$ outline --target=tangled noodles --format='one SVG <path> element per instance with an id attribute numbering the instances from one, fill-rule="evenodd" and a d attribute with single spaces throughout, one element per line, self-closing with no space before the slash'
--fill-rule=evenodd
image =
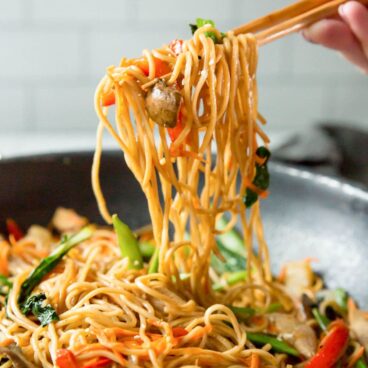
<path id="1" fill-rule="evenodd" d="M 282 367 L 301 366 L 312 367 L 333 366 L 339 359 L 346 368 L 363 363 L 368 343 L 366 314 L 359 310 L 343 290 L 324 290 L 321 280 L 312 272 L 310 260 L 291 262 L 276 278 L 271 275 L 268 249 L 264 239 L 259 200 L 267 196 L 269 177 L 267 163 L 270 155 L 268 136 L 263 132 L 264 119 L 258 111 L 256 75 L 258 52 L 255 39 L 251 34 L 235 36 L 230 32 L 225 35 L 219 32 L 211 21 L 197 19 L 192 40 L 178 40 L 153 51 L 144 50 L 141 58 L 121 60 L 120 66 L 111 66 L 96 89 L 95 106 L 100 122 L 92 172 L 93 187 L 102 216 L 113 228 L 96 227 L 72 211 L 57 209 L 49 229 L 33 225 L 24 236 L 13 221 L 8 224 L 9 237 L 2 240 L 0 258 L 1 285 L 0 340 L 1 367 L 96 367 Z M 123 152 L 126 163 L 134 175 L 146 197 L 152 226 L 133 232 L 115 215 L 109 214 L 99 181 L 99 173 L 104 129 L 112 135 Z M 319 348 L 317 343 L 323 338 L 325 343 Z M 115 123 L 110 120 L 114 113 Z"/>

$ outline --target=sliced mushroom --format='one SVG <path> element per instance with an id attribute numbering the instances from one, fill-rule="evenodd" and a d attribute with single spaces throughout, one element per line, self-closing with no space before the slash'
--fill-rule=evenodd
<path id="1" fill-rule="evenodd" d="M 300 322 L 295 316 L 287 314 L 281 313 L 273 313 L 268 316 L 270 322 L 272 323 L 278 334 L 282 339 L 291 344 L 306 358 L 310 358 L 316 353 L 317 347 L 317 338 L 315 333 L 313 329 L 309 326 L 305 324 Z"/>
<path id="2" fill-rule="evenodd" d="M 149 90 L 146 96 L 146 108 L 149 115 L 152 120 L 161 126 L 168 127 L 172 128 L 176 126 L 178 113 L 181 100 L 181 95 L 173 86 L 167 86 L 165 80 L 159 79 L 152 88 L 153 89 Z"/>
<path id="3" fill-rule="evenodd" d="M 13 344 L 6 347 L 0 347 L 0 354 L 2 354 L 6 355 L 9 360 L 13 363 L 13 367 L 16 368 L 36 368 L 36 365 L 35 365 L 27 360 L 22 351 L 20 348 Z"/>

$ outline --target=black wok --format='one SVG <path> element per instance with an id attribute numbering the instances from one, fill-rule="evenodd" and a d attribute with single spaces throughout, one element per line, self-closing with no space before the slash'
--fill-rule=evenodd
<path id="1" fill-rule="evenodd" d="M 333 288 L 339 286 L 346 288 L 364 307 L 368 307 L 368 241 L 368 192 L 344 182 L 274 163 L 271 167 L 271 197 L 262 203 L 262 208 L 266 237 L 271 250 L 273 270 L 277 273 L 283 263 L 289 260 L 314 257 L 319 260 L 314 265 L 316 270 L 322 273 L 328 286 Z M 92 152 L 34 156 L 0 161 L 0 225 L 8 217 L 13 217 L 24 227 L 33 223 L 46 224 L 57 206 L 71 207 L 96 222 L 101 222 L 90 184 L 90 173 Z M 102 165 L 102 183 L 111 211 L 119 213 L 133 228 L 147 223 L 149 219 L 143 194 L 118 153 L 109 152 L 104 154 Z"/>

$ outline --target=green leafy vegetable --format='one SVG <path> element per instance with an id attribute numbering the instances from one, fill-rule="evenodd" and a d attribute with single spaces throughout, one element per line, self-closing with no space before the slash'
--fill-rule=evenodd
<path id="1" fill-rule="evenodd" d="M 212 20 L 200 18 L 197 18 L 196 20 L 196 24 L 189 24 L 192 34 L 194 34 L 197 30 L 197 29 L 202 27 L 208 24 L 214 27 L 215 27 L 215 23 Z M 208 31 L 204 33 L 206 37 L 208 37 L 212 39 L 215 44 L 217 43 L 221 43 L 222 42 L 222 38 L 226 36 L 224 33 L 221 33 L 221 38 L 219 39 L 216 34 L 217 33 L 210 31 Z"/>
<path id="2" fill-rule="evenodd" d="M 246 193 L 244 196 L 243 200 L 246 207 L 246 208 L 250 208 L 258 199 L 258 194 L 254 192 L 254 191 L 249 188 L 246 188 Z"/>
<path id="3" fill-rule="evenodd" d="M 256 168 L 255 166 L 256 171 L 255 175 L 253 179 L 253 185 L 263 191 L 268 189 L 270 182 L 270 177 L 267 164 L 271 155 L 270 151 L 266 147 L 262 146 L 256 150 L 256 155 L 260 158 L 264 159 L 264 162 L 261 164 L 256 163 Z M 246 208 L 250 208 L 258 199 L 258 195 L 255 191 L 250 188 L 246 188 L 246 191 L 243 198 L 243 201 L 246 207 Z"/>
<path id="4" fill-rule="evenodd" d="M 115 213 L 112 218 L 114 228 L 117 235 L 119 247 L 123 258 L 128 258 L 129 262 L 129 269 L 143 269 L 143 262 L 142 257 L 137 239 L 129 227 L 119 219 Z"/>
<path id="5" fill-rule="evenodd" d="M 300 356 L 299 352 L 288 344 L 280 340 L 273 336 L 265 334 L 259 333 L 253 333 L 247 332 L 247 337 L 249 341 L 250 341 L 254 344 L 259 346 L 263 346 L 267 344 L 271 345 L 273 351 L 280 353 L 284 353 L 293 356 L 298 357 Z"/>
<path id="6" fill-rule="evenodd" d="M 22 284 L 18 301 L 19 304 L 23 304 L 29 296 L 35 287 L 39 284 L 43 277 L 53 270 L 65 255 L 75 246 L 91 237 L 94 229 L 90 226 L 85 227 L 77 233 L 69 237 L 64 237 L 61 242 L 51 254 L 47 257 L 43 259 L 26 280 Z"/>
<path id="7" fill-rule="evenodd" d="M 327 326 L 329 325 L 331 321 L 325 316 L 320 313 L 318 309 L 319 308 L 313 308 L 312 311 L 312 313 L 320 327 L 323 331 L 327 330 Z"/>
<path id="8" fill-rule="evenodd" d="M 21 306 L 21 310 L 23 314 L 28 315 L 32 313 L 40 322 L 41 326 L 45 326 L 50 323 L 57 320 L 58 322 L 59 318 L 56 312 L 51 305 L 44 303 L 46 299 L 45 294 L 41 293 L 34 295 L 30 296 Z"/>

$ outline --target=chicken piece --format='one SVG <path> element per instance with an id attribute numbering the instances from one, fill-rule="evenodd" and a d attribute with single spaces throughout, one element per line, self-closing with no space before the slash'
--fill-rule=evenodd
<path id="1" fill-rule="evenodd" d="M 52 225 L 61 233 L 73 233 L 79 230 L 88 223 L 87 219 L 78 215 L 74 210 L 63 208 L 58 208 L 55 212 L 52 221 Z"/>
<path id="2" fill-rule="evenodd" d="M 172 128 L 176 126 L 179 108 L 181 100 L 181 95 L 173 86 L 168 86 L 164 80 L 159 79 L 155 84 L 151 90 L 147 93 L 146 100 L 146 108 L 149 115 L 152 120 L 158 124 L 162 126 Z"/>
<path id="3" fill-rule="evenodd" d="M 50 246 L 52 242 L 52 236 L 50 232 L 50 231 L 43 227 L 38 225 L 32 225 L 28 230 L 25 238 L 37 244 L 37 246 L 38 246 L 42 248 L 46 248 Z"/>
<path id="4" fill-rule="evenodd" d="M 313 329 L 309 326 L 300 322 L 295 316 L 287 314 L 281 313 L 273 313 L 268 315 L 269 321 L 272 323 L 273 327 L 277 332 L 280 338 L 294 346 L 303 356 L 307 358 L 311 358 L 316 352 L 318 343 L 316 335 Z"/>
<path id="5" fill-rule="evenodd" d="M 314 281 L 315 277 L 309 260 L 299 261 L 291 262 L 285 265 L 284 274 L 284 282 L 287 289 L 293 296 L 297 297 L 301 297 L 304 291 L 309 288 L 313 286 Z"/>
<path id="6" fill-rule="evenodd" d="M 365 349 L 367 356 L 368 354 L 368 312 L 360 310 L 355 306 L 354 302 L 350 299 L 348 303 L 348 317 L 350 328 L 354 336 L 362 345 Z"/>

